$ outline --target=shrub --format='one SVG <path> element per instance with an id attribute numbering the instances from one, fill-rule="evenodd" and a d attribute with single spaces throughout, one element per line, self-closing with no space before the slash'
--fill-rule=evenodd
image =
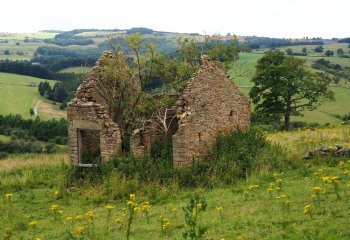
<path id="1" fill-rule="evenodd" d="M 276 168 L 283 166 L 283 163 L 286 158 L 286 154 L 280 146 L 271 144 L 270 142 L 266 140 L 266 136 L 261 131 L 251 130 L 247 133 L 240 131 L 235 132 L 228 135 L 223 135 L 219 137 L 218 143 L 213 153 L 214 159 L 212 163 L 215 176 L 220 176 L 225 183 L 231 183 L 237 179 L 246 177 L 254 172 L 266 171 L 270 171 Z"/>

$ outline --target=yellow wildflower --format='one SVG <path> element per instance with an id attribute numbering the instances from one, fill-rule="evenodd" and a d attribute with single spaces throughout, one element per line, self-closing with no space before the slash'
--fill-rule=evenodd
<path id="1" fill-rule="evenodd" d="M 276 199 L 283 199 L 287 197 L 287 195 L 283 194 L 278 196 L 277 195 Z"/>
<path id="2" fill-rule="evenodd" d="M 59 195 L 59 191 L 55 191 L 55 195 L 58 196 Z"/>
<path id="3" fill-rule="evenodd" d="M 304 206 L 304 212 L 303 210 L 304 214 L 306 214 L 310 213 L 311 209 L 311 204 L 307 204 L 309 205 Z"/>
<path id="4" fill-rule="evenodd" d="M 37 221 L 32 221 L 30 222 L 29 222 L 28 226 L 32 228 L 35 228 L 38 223 Z"/>
<path id="5" fill-rule="evenodd" d="M 202 208 L 202 204 L 200 203 L 198 203 L 197 206 L 198 209 L 201 209 Z"/>
<path id="6" fill-rule="evenodd" d="M 127 204 L 127 205 L 132 206 L 136 206 L 136 203 L 132 201 L 128 201 Z"/>
<path id="7" fill-rule="evenodd" d="M 73 217 L 68 217 L 67 216 L 66 221 L 72 221 L 73 219 Z"/>
<path id="8" fill-rule="evenodd" d="M 135 206 L 134 211 L 138 212 L 142 209 L 140 207 L 136 207 Z"/>
<path id="9" fill-rule="evenodd" d="M 223 207 L 218 207 L 217 206 L 216 211 L 221 212 L 223 211 Z"/>
<path id="10" fill-rule="evenodd" d="M 170 223 L 169 219 L 163 219 L 162 222 L 162 230 L 165 231 L 169 228 L 170 224 Z"/>
<path id="11" fill-rule="evenodd" d="M 119 218 L 117 218 L 113 221 L 118 224 L 122 222 Z"/>
<path id="12" fill-rule="evenodd" d="M 259 188 L 259 185 L 250 185 L 248 188 L 248 190 L 251 190 Z"/>
<path id="13" fill-rule="evenodd" d="M 61 215 L 64 213 L 63 210 L 58 210 L 58 213 Z"/>
<path id="14" fill-rule="evenodd" d="M 136 195 L 134 194 L 130 194 L 129 196 L 130 200 L 134 200 L 133 201 L 136 199 Z"/>
<path id="15" fill-rule="evenodd" d="M 111 210 L 115 208 L 116 207 L 112 205 L 108 205 L 107 204 L 106 209 Z"/>
<path id="16" fill-rule="evenodd" d="M 277 178 L 276 183 L 282 183 L 283 180 L 282 179 L 278 179 Z"/>
<path id="17" fill-rule="evenodd" d="M 35 237 L 34 240 L 41 240 L 41 238 L 37 237 Z"/>
<path id="18" fill-rule="evenodd" d="M 126 214 L 124 213 L 123 212 L 122 217 L 126 217 Z"/>
<path id="19" fill-rule="evenodd" d="M 150 207 L 149 202 L 145 202 L 141 204 L 141 210 L 143 211 L 147 211 Z"/>
<path id="20" fill-rule="evenodd" d="M 51 211 L 54 212 L 58 209 L 58 205 L 56 204 L 52 204 L 50 208 Z"/>
<path id="21" fill-rule="evenodd" d="M 176 213 L 177 212 L 177 208 L 173 208 L 172 211 L 172 212 Z"/>
<path id="22" fill-rule="evenodd" d="M 331 178 L 328 176 L 324 176 L 323 178 L 322 176 L 322 181 L 327 183 L 331 183 Z"/>
<path id="23" fill-rule="evenodd" d="M 331 176 L 330 179 L 332 183 L 339 183 L 340 181 L 339 182 L 339 177 L 337 176 Z"/>
<path id="24" fill-rule="evenodd" d="M 86 213 L 85 212 L 85 216 L 87 216 L 89 218 L 93 218 L 93 212 L 94 211 L 90 210 Z"/>
<path id="25" fill-rule="evenodd" d="M 10 199 L 14 196 L 13 195 L 12 193 L 9 193 L 5 194 L 5 196 L 6 199 Z"/>
<path id="26" fill-rule="evenodd" d="M 77 234 L 80 234 L 84 232 L 85 231 L 85 227 L 81 226 L 82 227 L 78 226 L 74 228 L 74 232 Z"/>
<path id="27" fill-rule="evenodd" d="M 82 220 L 83 218 L 83 216 L 82 215 L 78 215 L 74 218 L 77 220 Z"/>
<path id="28" fill-rule="evenodd" d="M 340 161 L 339 164 L 340 167 L 343 167 L 345 163 L 344 161 Z"/>
<path id="29" fill-rule="evenodd" d="M 316 186 L 312 188 L 313 191 L 318 192 L 322 190 L 320 186 Z"/>

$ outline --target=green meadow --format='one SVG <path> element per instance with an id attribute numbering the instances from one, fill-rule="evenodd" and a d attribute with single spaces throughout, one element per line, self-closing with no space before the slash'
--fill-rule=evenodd
<path id="1" fill-rule="evenodd" d="M 30 108 L 34 108 L 35 102 L 39 97 L 38 88 L 28 86 L 28 84 L 34 82 L 37 84 L 48 80 L 26 76 L 6 73 L 0 73 L 0 114 L 6 115 L 7 114 L 21 114 L 22 116 L 27 118 L 30 117 Z M 54 84 L 54 81 L 49 80 L 50 83 Z"/>
<path id="2" fill-rule="evenodd" d="M 0 161 L 0 194 L 2 199 L 0 203 L 1 225 L 0 238 L 11 239 L 125 239 L 132 213 L 129 239 L 185 239 L 181 236 L 188 228 L 183 209 L 195 194 L 203 196 L 206 201 L 206 206 L 197 204 L 195 207 L 199 213 L 196 222 L 199 226 L 208 227 L 203 239 L 350 239 L 349 223 L 350 179 L 350 163 L 349 159 L 321 158 L 310 160 L 301 160 L 299 155 L 306 150 L 319 146 L 337 143 L 348 146 L 349 126 L 335 128 L 301 131 L 268 133 L 267 138 L 289 151 L 283 167 L 277 168 L 273 171 L 261 170 L 231 184 L 217 185 L 213 187 L 180 187 L 178 181 L 168 184 L 153 181 L 139 182 L 137 173 L 133 179 L 116 172 L 94 176 L 100 178 L 93 180 L 86 175 L 87 179 L 71 178 L 74 169 L 69 167 L 66 153 L 49 155 L 33 154 L 12 156 Z"/>

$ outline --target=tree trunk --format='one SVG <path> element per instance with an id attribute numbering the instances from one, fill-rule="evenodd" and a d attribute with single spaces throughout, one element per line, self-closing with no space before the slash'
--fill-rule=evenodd
<path id="1" fill-rule="evenodd" d="M 290 125 L 290 115 L 288 114 L 289 115 L 285 115 L 284 118 L 285 118 L 284 125 L 284 129 L 285 131 L 289 131 Z"/>

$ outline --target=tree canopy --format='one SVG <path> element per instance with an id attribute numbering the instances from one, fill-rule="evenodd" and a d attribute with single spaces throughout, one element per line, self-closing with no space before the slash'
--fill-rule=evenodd
<path id="1" fill-rule="evenodd" d="M 303 110 L 314 110 L 324 101 L 334 100 L 334 93 L 328 87 L 330 80 L 316 73 L 313 73 L 306 69 L 304 60 L 285 55 L 284 53 L 277 50 L 268 52 L 265 56 L 260 59 L 256 67 L 256 73 L 252 80 L 254 85 L 249 94 L 255 106 L 255 110 L 257 114 L 266 118 L 270 117 L 276 119 L 284 118 L 284 126 L 285 130 L 289 130 L 291 116 L 301 116 Z"/>

